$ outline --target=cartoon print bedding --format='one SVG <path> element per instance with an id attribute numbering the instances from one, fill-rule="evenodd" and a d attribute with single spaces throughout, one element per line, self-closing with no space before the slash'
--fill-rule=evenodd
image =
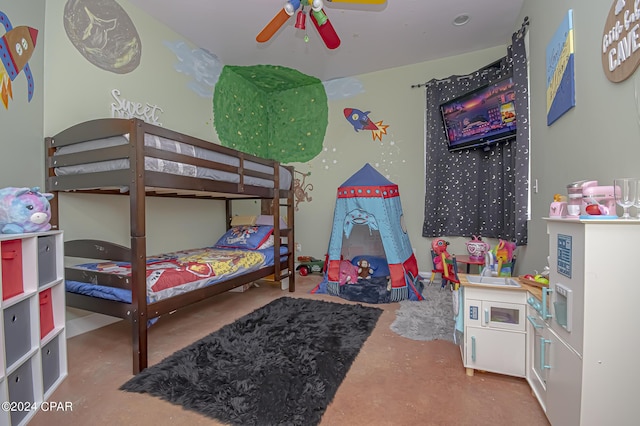
<path id="1" fill-rule="evenodd" d="M 262 250 L 249 250 L 230 248 L 207 247 L 203 248 L 180 251 L 147 258 L 146 278 L 148 302 L 153 302 L 217 283 L 273 264 L 274 260 L 273 247 Z M 131 291 L 124 289 L 66 280 L 66 289 L 70 292 L 122 302 L 131 303 Z M 119 275 L 131 276 L 131 267 L 129 262 L 100 262 L 77 265 L 73 268 L 90 270 Z M 287 247 L 281 247 L 281 254 L 286 253 Z"/>

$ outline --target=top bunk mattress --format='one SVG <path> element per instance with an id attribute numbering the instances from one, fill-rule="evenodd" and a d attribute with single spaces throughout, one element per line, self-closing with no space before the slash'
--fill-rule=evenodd
<path id="1" fill-rule="evenodd" d="M 145 160 L 145 170 L 232 183 L 240 183 L 240 176 L 235 173 L 155 158 L 147 156 Z M 151 134 L 145 132 L 144 141 L 146 146 L 169 152 L 176 153 L 220 163 L 235 167 L 240 166 L 240 160 L 235 157 Z M 56 176 L 83 174 L 128 169 L 130 164 L 127 158 L 54 168 Z M 125 135 L 87 141 L 57 148 L 54 155 L 62 155 L 88 151 L 122 145 L 129 143 L 128 134 Z M 280 166 L 279 177 L 279 185 L 281 190 L 291 190 L 292 178 L 291 174 L 287 168 Z M 246 160 L 242 163 L 245 169 L 273 175 L 273 167 Z M 244 184 L 268 188 L 273 188 L 273 181 L 252 176 L 243 176 Z"/>

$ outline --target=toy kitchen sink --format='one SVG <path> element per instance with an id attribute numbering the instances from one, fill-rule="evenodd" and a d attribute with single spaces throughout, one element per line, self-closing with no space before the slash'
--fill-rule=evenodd
<path id="1" fill-rule="evenodd" d="M 468 282 L 471 284 L 491 286 L 500 287 L 521 287 L 520 283 L 515 279 L 511 277 L 494 277 L 478 275 L 467 275 L 466 277 Z"/>

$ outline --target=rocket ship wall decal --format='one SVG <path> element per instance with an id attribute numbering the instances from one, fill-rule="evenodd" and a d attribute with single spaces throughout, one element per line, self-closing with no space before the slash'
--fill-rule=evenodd
<path id="1" fill-rule="evenodd" d="M 387 133 L 386 129 L 390 126 L 383 124 L 383 120 L 375 123 L 368 117 L 370 111 L 366 111 L 364 112 L 358 109 L 352 108 L 345 108 L 343 112 L 346 119 L 353 127 L 356 132 L 363 130 L 370 130 L 372 133 L 372 138 L 375 142 L 376 139 L 381 140 L 383 135 Z"/>
<path id="2" fill-rule="evenodd" d="M 25 26 L 20 26 L 13 28 L 11 23 L 6 14 L 0 11 L 0 22 L 4 27 L 6 32 L 0 39 L 0 97 L 5 108 L 8 108 L 9 99 L 13 97 L 11 82 L 19 75 L 22 70 L 27 80 L 28 88 L 28 101 L 31 101 L 34 91 L 34 83 L 32 73 L 27 62 L 32 56 L 35 46 L 38 34 L 38 30 L 34 28 Z"/>

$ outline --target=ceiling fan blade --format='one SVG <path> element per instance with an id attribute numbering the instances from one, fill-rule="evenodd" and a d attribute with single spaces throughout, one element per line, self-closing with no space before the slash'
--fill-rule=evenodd
<path id="1" fill-rule="evenodd" d="M 349 3 L 368 4 L 382 4 L 386 3 L 386 0 L 327 0 L 328 2 L 333 3 Z"/>
<path id="2" fill-rule="evenodd" d="M 285 23 L 290 17 L 290 16 L 283 7 L 279 13 L 275 15 L 273 19 L 269 22 L 257 36 L 256 41 L 260 43 L 267 42 Z"/>
<path id="3" fill-rule="evenodd" d="M 319 24 L 315 17 L 311 12 L 310 17 L 313 23 L 325 44 L 329 49 L 334 49 L 340 46 L 340 39 L 337 34 L 328 17 L 326 21 L 323 25 L 319 25 Z M 326 16 L 326 14 L 323 9 L 319 11 Z"/>

